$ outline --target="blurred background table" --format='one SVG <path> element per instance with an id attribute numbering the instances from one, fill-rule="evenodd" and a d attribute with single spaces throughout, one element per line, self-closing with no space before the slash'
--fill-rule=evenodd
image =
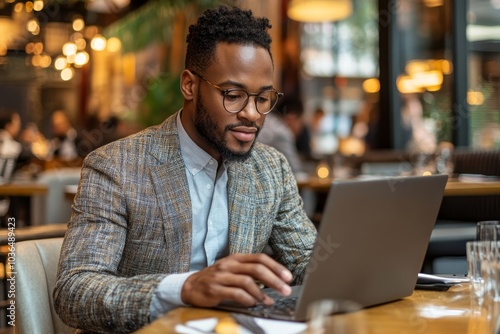
<path id="1" fill-rule="evenodd" d="M 42 184 L 29 182 L 16 182 L 12 183 L 4 184 L 0 185 L 0 196 L 35 196 L 46 195 L 48 190 L 47 186 Z"/>
<path id="2" fill-rule="evenodd" d="M 500 181 L 469 182 L 459 181 L 451 178 L 446 185 L 444 196 L 471 196 L 494 195 L 500 195 Z M 312 177 L 307 179 L 298 180 L 297 184 L 300 189 L 310 189 L 319 192 L 328 192 L 329 189 L 334 179 L 321 179 L 316 177 Z M 364 180 L 364 178 L 354 178 L 351 180 Z"/>
<path id="3" fill-rule="evenodd" d="M 41 225 L 45 223 L 45 197 L 48 192 L 48 187 L 43 184 L 32 182 L 12 182 L 10 183 L 0 185 L 0 196 L 4 196 L 10 199 L 11 205 L 17 201 L 23 200 L 29 202 L 29 207 L 28 212 L 23 211 L 21 212 L 12 211 L 9 213 L 13 214 L 19 224 L 32 225 Z"/>

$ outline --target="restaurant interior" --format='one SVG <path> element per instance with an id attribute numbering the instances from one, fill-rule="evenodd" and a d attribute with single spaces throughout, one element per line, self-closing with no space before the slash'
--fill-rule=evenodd
<path id="1" fill-rule="evenodd" d="M 422 269 L 425 273 L 467 275 L 466 242 L 476 239 L 476 222 L 500 218 L 500 0 L 177 0 L 0 0 L 0 117 L 16 113 L 20 118 L 19 130 L 12 136 L 23 147 L 17 155 L 5 154 L 0 143 L 0 277 L 4 283 L 9 276 L 5 266 L 8 254 L 9 224 L 15 217 L 16 242 L 64 236 L 84 157 L 92 150 L 161 122 L 181 108 L 183 101 L 179 88 L 179 75 L 184 68 L 185 38 L 188 28 L 205 9 L 224 4 L 251 9 L 256 15 L 270 18 L 276 88 L 285 95 L 276 106 L 289 134 L 289 144 L 298 162 L 294 172 L 308 214 L 315 225 L 319 224 L 330 185 L 334 180 L 373 177 L 448 174 L 449 178 Z M 1 325 L 10 334 L 5 283 L 0 292 Z"/>

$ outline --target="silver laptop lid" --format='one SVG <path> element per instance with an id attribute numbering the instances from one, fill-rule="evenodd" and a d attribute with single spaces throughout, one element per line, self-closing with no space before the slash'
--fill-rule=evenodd
<path id="1" fill-rule="evenodd" d="M 432 230 L 434 226 L 447 180 L 447 175 L 430 176 L 388 177 L 377 179 L 334 182 L 330 189 L 320 225 L 317 239 L 298 302 L 295 316 L 296 320 L 306 319 L 307 307 L 312 301 L 325 298 L 352 300 L 364 307 L 383 303 L 406 297 L 413 292 L 419 271 L 422 265 Z"/>

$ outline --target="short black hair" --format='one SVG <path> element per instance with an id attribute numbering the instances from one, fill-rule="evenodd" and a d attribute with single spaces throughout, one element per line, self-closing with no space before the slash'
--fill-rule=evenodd
<path id="1" fill-rule="evenodd" d="M 254 17 L 251 10 L 245 10 L 235 7 L 220 6 L 218 8 L 205 10 L 202 16 L 199 17 L 197 23 L 190 26 L 188 35 L 186 40 L 187 44 L 187 48 L 185 60 L 185 68 L 202 73 L 212 63 L 218 43 L 222 42 L 246 45 L 256 45 L 262 47 L 267 50 L 272 60 L 272 56 L 270 46 L 272 40 L 268 32 L 271 27 L 268 19 L 263 17 L 259 18 Z"/>
<path id="2" fill-rule="evenodd" d="M 13 119 L 15 112 L 11 110 L 4 109 L 0 109 L 0 129 L 5 129 L 7 125 L 11 123 Z"/>

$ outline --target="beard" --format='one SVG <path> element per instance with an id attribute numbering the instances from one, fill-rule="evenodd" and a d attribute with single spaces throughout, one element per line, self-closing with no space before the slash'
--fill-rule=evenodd
<path id="1" fill-rule="evenodd" d="M 195 127 L 202 137 L 206 139 L 209 144 L 220 153 L 223 159 L 230 162 L 231 161 L 243 162 L 249 157 L 256 140 L 252 143 L 250 148 L 245 152 L 241 152 L 235 151 L 229 148 L 225 136 L 231 129 L 240 126 L 251 126 L 257 128 L 256 139 L 261 128 L 253 122 L 240 122 L 236 124 L 232 124 L 225 126 L 223 132 L 219 131 L 216 121 L 211 116 L 209 111 L 204 106 L 201 100 L 200 94 L 198 91 L 198 96 L 195 115 Z M 242 142 L 241 146 L 243 146 Z"/>

